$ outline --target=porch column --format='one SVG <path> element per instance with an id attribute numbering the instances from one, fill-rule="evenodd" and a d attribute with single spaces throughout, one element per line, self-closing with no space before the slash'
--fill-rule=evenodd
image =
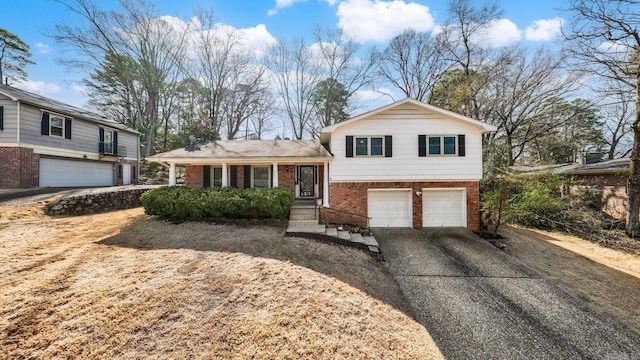
<path id="1" fill-rule="evenodd" d="M 169 186 L 175 186 L 176 184 L 176 166 L 174 163 L 170 163 L 169 174 Z"/>
<path id="2" fill-rule="evenodd" d="M 222 181 L 221 186 L 223 187 L 227 187 L 228 185 L 228 168 L 227 163 L 222 163 Z"/>
<path id="3" fill-rule="evenodd" d="M 271 165 L 273 165 L 272 176 L 273 183 L 273 187 L 277 187 L 279 183 L 278 178 L 278 164 L 279 163 L 275 162 Z"/>
<path id="4" fill-rule="evenodd" d="M 323 169 L 323 207 L 329 207 L 329 162 L 324 162 Z"/>

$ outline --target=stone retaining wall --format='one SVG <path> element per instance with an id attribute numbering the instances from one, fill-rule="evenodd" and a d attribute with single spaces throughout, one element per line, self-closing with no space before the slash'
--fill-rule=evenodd
<path id="1" fill-rule="evenodd" d="M 140 196 L 150 188 L 145 187 L 143 188 L 137 188 L 121 190 L 107 191 L 96 193 L 67 197 L 51 203 L 44 207 L 46 215 L 83 215 L 119 209 L 126 209 L 141 206 Z"/>

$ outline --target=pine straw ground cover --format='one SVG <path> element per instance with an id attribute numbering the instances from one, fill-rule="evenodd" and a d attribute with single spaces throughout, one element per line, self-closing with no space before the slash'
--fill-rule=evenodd
<path id="1" fill-rule="evenodd" d="M 0 208 L 0 358 L 136 358 L 319 359 L 441 359 L 441 355 L 427 331 L 407 315 L 398 287 L 383 266 L 361 251 L 297 238 L 283 238 L 281 228 L 265 226 L 241 226 L 188 222 L 176 225 L 145 215 L 141 208 L 79 217 L 52 218 L 42 215 L 42 207 Z"/>

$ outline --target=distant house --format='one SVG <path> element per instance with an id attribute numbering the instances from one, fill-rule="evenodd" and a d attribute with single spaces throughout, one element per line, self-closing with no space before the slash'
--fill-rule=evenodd
<path id="1" fill-rule="evenodd" d="M 411 227 L 416 228 L 450 226 L 479 229 L 479 181 L 482 176 L 482 134 L 497 129 L 491 125 L 438 108 L 413 99 L 405 99 L 323 129 L 320 140 L 288 140 L 216 141 L 175 150 L 149 157 L 148 160 L 168 163 L 171 169 L 170 184 L 175 184 L 175 165 L 186 165 L 186 185 L 191 187 L 214 186 L 259 187 L 286 186 L 292 189 L 296 199 L 312 199 L 322 204 L 321 221 L 369 225 L 373 227 Z"/>
<path id="2" fill-rule="evenodd" d="M 0 84 L 0 187 L 7 188 L 102 186 L 129 184 L 136 181 L 139 168 L 139 133 L 133 130 L 97 114 L 9 86 Z"/>

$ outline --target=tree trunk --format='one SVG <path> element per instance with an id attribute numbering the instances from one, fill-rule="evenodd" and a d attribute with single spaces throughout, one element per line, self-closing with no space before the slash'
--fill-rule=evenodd
<path id="1" fill-rule="evenodd" d="M 640 219 L 640 77 L 638 83 L 636 102 L 636 118 L 632 126 L 634 134 L 634 141 L 631 156 L 627 190 L 628 196 L 628 207 L 626 223 L 626 234 L 634 239 L 640 236 L 640 229 L 639 225 Z"/>

